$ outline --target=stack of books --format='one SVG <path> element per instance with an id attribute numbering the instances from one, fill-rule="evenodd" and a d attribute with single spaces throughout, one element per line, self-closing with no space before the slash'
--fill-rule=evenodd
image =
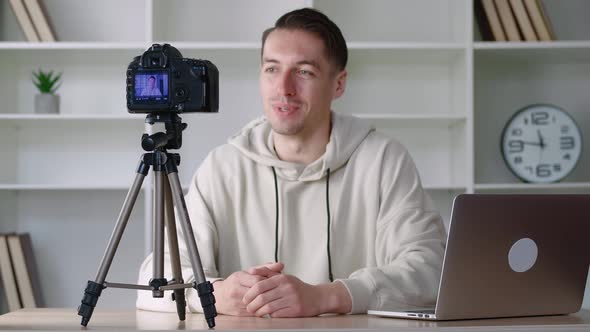
<path id="1" fill-rule="evenodd" d="M 474 5 L 475 16 L 483 39 L 485 41 L 554 41 L 555 37 L 541 0 L 475 0 Z"/>
<path id="2" fill-rule="evenodd" d="M 30 235 L 28 233 L 20 234 L 11 233 L 9 234 L 0 234 L 0 284 L 2 288 L 4 296 L 4 300 L 7 305 L 7 310 L 12 311 L 24 308 L 29 308 L 42 307 L 43 303 L 39 278 Z"/>
<path id="3" fill-rule="evenodd" d="M 56 40 L 55 34 L 51 27 L 48 17 L 40 0 L 10 0 L 11 7 L 24 34 L 27 40 L 31 42 L 55 42 Z"/>

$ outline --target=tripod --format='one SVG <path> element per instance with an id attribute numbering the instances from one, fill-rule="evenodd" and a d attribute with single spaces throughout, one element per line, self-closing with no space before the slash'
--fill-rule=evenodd
<path id="1" fill-rule="evenodd" d="M 216 310 L 212 284 L 205 277 L 179 180 L 177 167 L 180 163 L 180 154 L 170 153 L 166 149 L 179 149 L 182 144 L 182 132 L 187 126 L 178 115 L 169 113 L 163 114 L 148 114 L 145 120 L 146 124 L 164 123 L 167 132 L 159 132 L 152 135 L 142 134 L 142 148 L 150 153 L 142 154 L 135 179 L 127 194 L 94 282 L 89 280 L 77 314 L 82 316 L 81 325 L 87 326 L 102 290 L 108 287 L 147 290 L 151 290 L 153 298 L 162 298 L 166 290 L 173 290 L 172 298 L 176 303 L 179 320 L 185 321 L 186 309 L 185 288 L 193 288 L 197 290 L 209 329 L 215 326 Z M 125 284 L 105 282 L 106 276 L 110 267 L 145 177 L 148 173 L 150 166 L 153 167 L 155 180 L 155 203 L 154 220 L 153 276 L 148 285 Z M 180 223 L 189 252 L 191 264 L 195 279 L 194 283 L 185 283 L 182 277 L 173 203 L 177 209 Z M 168 281 L 164 276 L 164 231 L 165 225 L 168 233 L 172 275 L 173 279 Z"/>

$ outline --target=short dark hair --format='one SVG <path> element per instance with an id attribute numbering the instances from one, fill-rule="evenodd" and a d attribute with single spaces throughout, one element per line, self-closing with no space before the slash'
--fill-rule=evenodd
<path id="1" fill-rule="evenodd" d="M 312 33 L 321 38 L 324 43 L 326 55 L 330 61 L 334 63 L 339 70 L 345 70 L 348 58 L 348 51 L 346 42 L 339 27 L 324 14 L 316 9 L 310 8 L 302 8 L 287 13 L 283 15 L 275 22 L 275 26 L 264 31 L 262 37 L 262 48 L 261 52 L 263 52 L 265 43 L 268 36 L 271 32 L 277 29 L 297 30 L 301 30 Z"/>

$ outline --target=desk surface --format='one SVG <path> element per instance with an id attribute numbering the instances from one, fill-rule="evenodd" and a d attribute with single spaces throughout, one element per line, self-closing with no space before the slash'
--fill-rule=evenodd
<path id="1" fill-rule="evenodd" d="M 311 331 L 315 330 L 346 329 L 370 331 L 441 331 L 474 330 L 479 332 L 488 331 L 590 331 L 590 310 L 583 310 L 575 314 L 556 316 L 473 320 L 434 322 L 377 317 L 364 315 L 337 315 L 307 318 L 244 318 L 220 315 L 216 319 L 216 330 L 302 330 Z M 208 329 L 201 314 L 187 314 L 187 320 L 181 323 L 175 313 L 168 313 L 128 310 L 102 310 L 97 307 L 87 328 L 89 330 L 175 330 L 179 329 L 194 330 Z M 80 320 L 75 309 L 44 308 L 42 309 L 23 309 L 0 316 L 0 330 L 81 330 Z"/>

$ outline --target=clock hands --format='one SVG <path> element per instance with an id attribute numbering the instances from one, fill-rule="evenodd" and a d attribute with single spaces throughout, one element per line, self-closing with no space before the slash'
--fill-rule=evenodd
<path id="1" fill-rule="evenodd" d="M 546 145 L 544 140 L 539 129 L 537 130 L 539 141 L 539 142 L 541 149 L 544 149 Z"/>
<path id="2" fill-rule="evenodd" d="M 522 140 L 515 140 L 518 141 L 525 145 L 539 146 L 542 149 L 544 149 L 547 145 L 542 135 L 541 134 L 540 130 L 537 130 L 538 137 L 539 141 L 537 142 L 528 141 Z"/>
<path id="3" fill-rule="evenodd" d="M 532 142 L 521 140 L 516 140 L 522 142 L 522 144 L 529 145 L 537 146 L 541 147 L 545 146 L 540 142 Z"/>
<path id="4" fill-rule="evenodd" d="M 538 128 L 537 132 L 539 140 L 540 147 L 539 154 L 539 163 L 543 162 L 542 161 L 542 157 L 543 151 L 545 147 L 545 144 L 543 138 L 539 129 Z"/>

